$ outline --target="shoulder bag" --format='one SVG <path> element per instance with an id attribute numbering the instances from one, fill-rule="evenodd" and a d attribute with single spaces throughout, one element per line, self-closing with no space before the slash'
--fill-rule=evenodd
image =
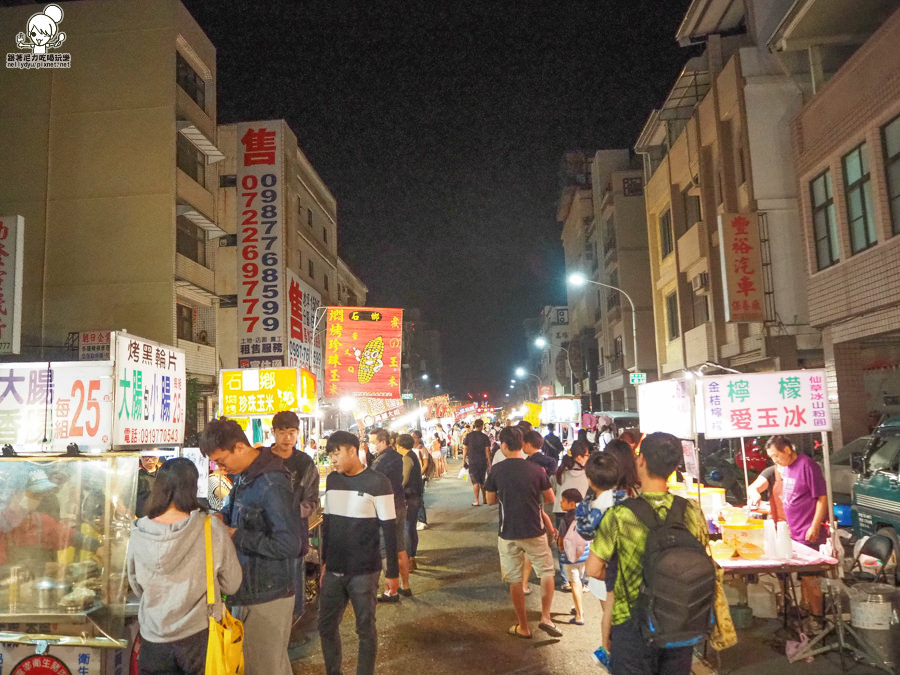
<path id="1" fill-rule="evenodd" d="M 223 602 L 221 623 L 215 620 L 214 611 L 216 601 L 211 526 L 211 518 L 207 517 L 204 525 L 205 533 L 207 597 L 209 620 L 209 631 L 205 670 L 206 675 L 244 675 L 244 660 L 242 648 L 244 633 L 243 623 L 232 616 Z"/>

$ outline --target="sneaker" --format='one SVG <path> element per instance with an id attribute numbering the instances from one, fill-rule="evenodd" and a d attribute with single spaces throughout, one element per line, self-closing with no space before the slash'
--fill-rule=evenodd
<path id="1" fill-rule="evenodd" d="M 399 590 L 399 594 L 405 597 L 412 597 L 413 594 L 410 588 L 400 588 Z"/>
<path id="2" fill-rule="evenodd" d="M 608 670 L 610 663 L 609 653 L 602 647 L 598 647 L 592 654 L 592 660 L 603 668 L 603 670 L 608 672 Z"/>
<path id="3" fill-rule="evenodd" d="M 419 521 L 416 526 L 416 530 L 419 531 L 424 530 L 428 527 L 427 523 Z"/>
<path id="4" fill-rule="evenodd" d="M 377 602 L 384 603 L 400 603 L 400 595 L 390 595 L 386 593 L 382 593 L 376 597 Z"/>

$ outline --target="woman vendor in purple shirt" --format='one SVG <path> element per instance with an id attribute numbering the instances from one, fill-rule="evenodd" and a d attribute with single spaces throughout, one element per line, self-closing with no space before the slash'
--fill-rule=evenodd
<path id="1" fill-rule="evenodd" d="M 785 517 L 793 541 L 804 544 L 816 550 L 827 540 L 827 531 L 821 526 L 827 515 L 827 498 L 825 478 L 819 466 L 807 455 L 797 453 L 790 440 L 783 435 L 775 435 L 768 442 L 765 450 L 774 463 L 782 467 L 782 499 Z M 802 598 L 809 606 L 814 617 L 821 618 L 823 614 L 822 592 L 816 575 L 800 574 Z"/>

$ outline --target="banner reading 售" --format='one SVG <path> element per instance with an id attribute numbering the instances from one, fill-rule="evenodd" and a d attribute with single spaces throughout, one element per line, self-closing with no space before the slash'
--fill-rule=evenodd
<path id="1" fill-rule="evenodd" d="M 324 381 L 326 398 L 344 397 L 400 399 L 402 328 L 402 309 L 393 308 L 339 307 L 328 307 Z"/>

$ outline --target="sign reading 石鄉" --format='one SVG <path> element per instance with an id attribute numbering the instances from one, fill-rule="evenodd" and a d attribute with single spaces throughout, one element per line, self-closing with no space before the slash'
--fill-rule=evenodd
<path id="1" fill-rule="evenodd" d="M 123 333 L 113 333 L 115 354 L 114 389 L 114 444 L 119 447 L 165 444 L 183 444 L 186 401 L 185 355 L 183 351 Z"/>
<path id="2" fill-rule="evenodd" d="M 758 219 L 758 214 L 726 214 L 719 215 L 718 226 L 720 255 L 725 299 L 726 322 L 761 322 L 765 320 L 763 278 Z"/>
<path id="3" fill-rule="evenodd" d="M 402 309 L 391 308 L 341 307 L 328 307 L 324 380 L 325 396 L 329 398 L 348 397 L 359 397 L 400 399 L 402 328 Z"/>
<path id="4" fill-rule="evenodd" d="M 824 370 L 800 370 L 763 373 L 705 376 L 700 381 L 705 432 L 708 438 L 729 438 L 828 431 L 832 429 L 827 398 Z"/>
<path id="5" fill-rule="evenodd" d="M 284 296 L 283 270 L 284 266 L 284 203 L 282 129 L 280 121 L 239 123 L 236 128 L 238 144 L 237 161 L 237 210 L 238 338 L 239 366 L 244 367 L 272 367 L 285 365 Z"/>

